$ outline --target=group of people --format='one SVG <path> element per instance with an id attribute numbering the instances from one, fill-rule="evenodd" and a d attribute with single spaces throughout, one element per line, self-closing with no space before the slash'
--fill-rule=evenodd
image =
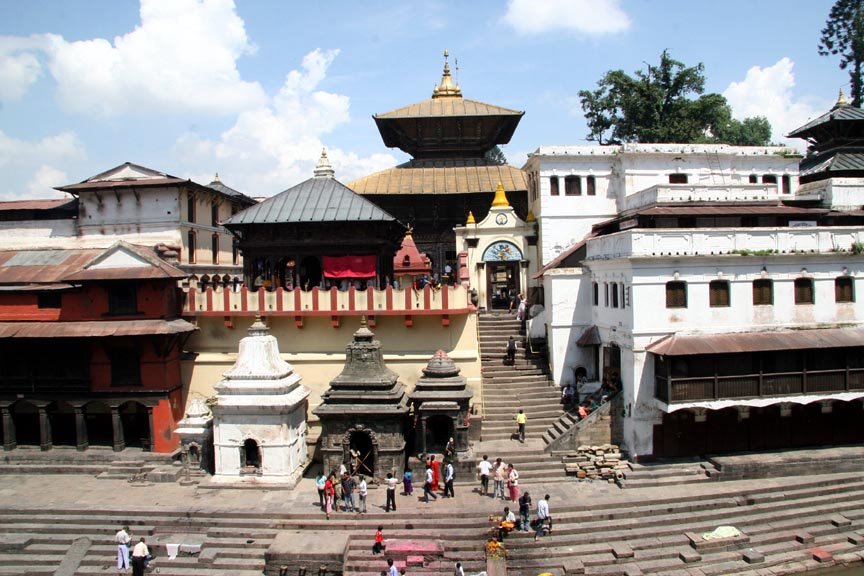
<path id="1" fill-rule="evenodd" d="M 488 495 L 489 479 L 492 478 L 493 482 L 493 491 L 491 495 L 494 498 L 498 498 L 516 503 L 519 498 L 519 474 L 515 467 L 512 463 L 508 464 L 504 463 L 501 458 L 496 458 L 494 463 L 490 462 L 487 455 L 484 454 L 482 459 L 477 466 L 477 474 L 480 481 L 480 495 Z"/>
<path id="2" fill-rule="evenodd" d="M 576 408 L 580 420 L 585 418 L 594 411 L 605 403 L 620 390 L 620 380 L 608 377 L 604 378 L 600 388 L 580 399 L 580 390 L 585 380 L 584 376 L 580 378 L 579 385 L 575 386 L 570 382 L 562 388 L 561 401 L 566 410 Z"/>
<path id="3" fill-rule="evenodd" d="M 132 539 L 128 525 L 124 525 L 115 535 L 114 539 L 117 546 L 117 569 L 122 574 L 126 574 L 131 565 L 133 576 L 143 576 L 146 568 L 147 568 L 152 557 L 144 537 L 141 537 L 134 547 L 132 545 Z"/>
<path id="4" fill-rule="evenodd" d="M 342 505 L 341 510 L 346 512 L 367 513 L 368 484 L 364 475 L 360 475 L 356 481 L 349 472 L 344 462 L 338 471 L 332 470 L 330 474 L 326 476 L 321 469 L 315 480 L 319 498 L 319 504 L 329 520 L 332 511 L 341 509 L 337 503 L 341 499 Z"/>

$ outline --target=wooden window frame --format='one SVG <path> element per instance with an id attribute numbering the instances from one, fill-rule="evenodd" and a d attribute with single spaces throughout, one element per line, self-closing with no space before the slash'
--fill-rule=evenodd
<path id="1" fill-rule="evenodd" d="M 803 278 L 796 278 L 794 282 L 794 301 L 796 305 L 810 305 L 815 304 L 815 291 L 814 282 L 812 278 L 801 277 Z"/>
<path id="2" fill-rule="evenodd" d="M 582 181 L 581 176 L 574 175 L 570 175 L 565 177 L 565 196 L 582 196 Z"/>
<path id="3" fill-rule="evenodd" d="M 670 281 L 666 283 L 665 293 L 666 295 L 666 308 L 687 308 L 687 283 L 684 281 Z"/>
<path id="4" fill-rule="evenodd" d="M 187 197 L 187 221 L 191 223 L 195 223 L 196 219 L 196 199 L 194 194 L 188 192 Z"/>
<path id="5" fill-rule="evenodd" d="M 550 196 L 560 196 L 560 187 L 558 175 L 549 177 L 550 185 Z"/>
<path id="6" fill-rule="evenodd" d="M 709 282 L 709 306 L 713 308 L 721 308 L 730 307 L 731 303 L 731 289 L 730 282 L 726 280 L 713 280 Z"/>
<path id="7" fill-rule="evenodd" d="M 593 301 L 593 306 L 599 306 L 599 285 L 596 281 L 592 283 L 593 296 L 592 303 Z"/>
<path id="8" fill-rule="evenodd" d="M 187 262 L 190 264 L 196 264 L 197 238 L 197 232 L 194 230 L 189 230 L 187 233 L 187 251 L 188 249 Z"/>
<path id="9" fill-rule="evenodd" d="M 107 287 L 108 293 L 108 315 L 113 316 L 129 316 L 138 314 L 137 299 L 137 285 L 129 283 L 119 283 Z"/>
<path id="10" fill-rule="evenodd" d="M 213 233 L 211 237 L 211 246 L 212 260 L 212 264 L 217 265 L 219 264 L 219 233 Z"/>
<path id="11" fill-rule="evenodd" d="M 752 284 L 752 288 L 753 306 L 773 306 L 773 281 L 769 279 L 755 279 Z"/>
<path id="12" fill-rule="evenodd" d="M 844 276 L 835 277 L 835 303 L 851 303 L 855 302 L 854 284 L 854 280 L 852 277 Z"/>
<path id="13" fill-rule="evenodd" d="M 596 196 L 596 179 L 594 175 L 590 175 L 586 177 L 586 196 Z"/>

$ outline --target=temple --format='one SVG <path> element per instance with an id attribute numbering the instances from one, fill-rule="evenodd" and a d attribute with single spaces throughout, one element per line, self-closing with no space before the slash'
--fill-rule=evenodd
<path id="1" fill-rule="evenodd" d="M 500 181 L 517 212 L 523 217 L 527 214 L 527 187 L 524 172 L 496 157 L 497 146 L 508 143 L 524 113 L 465 98 L 452 77 L 446 52 L 441 82 L 434 88 L 431 98 L 376 115 L 374 119 L 386 146 L 400 149 L 414 157 L 409 162 L 350 182 L 348 186 L 413 228 L 416 245 L 430 258 L 434 273 L 443 275 L 445 266 L 456 267 L 457 261 L 453 228 L 464 223 L 469 210 L 480 218 L 485 217 Z"/>

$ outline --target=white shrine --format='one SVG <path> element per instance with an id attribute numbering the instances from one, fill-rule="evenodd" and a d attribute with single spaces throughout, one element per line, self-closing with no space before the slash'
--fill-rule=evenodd
<path id="1" fill-rule="evenodd" d="M 249 329 L 249 335 L 240 341 L 238 358 L 232 368 L 223 374 L 223 380 L 216 385 L 217 399 L 212 409 L 214 418 L 215 483 L 283 483 L 293 486 L 300 477 L 307 458 L 306 434 L 307 430 L 306 415 L 310 390 L 300 384 L 301 376 L 295 373 L 292 366 L 280 357 L 277 339 L 269 334 L 269 328 L 258 317 Z"/>

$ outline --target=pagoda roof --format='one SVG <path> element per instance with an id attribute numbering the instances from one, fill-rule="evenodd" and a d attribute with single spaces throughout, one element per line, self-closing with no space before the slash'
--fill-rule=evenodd
<path id="1" fill-rule="evenodd" d="M 481 158 L 467 158 L 463 159 L 416 159 L 390 169 L 380 171 L 348 183 L 349 187 L 359 194 L 367 195 L 382 194 L 412 195 L 417 194 L 453 194 L 494 193 L 500 181 L 506 192 L 527 191 L 527 184 L 524 172 L 516 167 Z"/>
<path id="2" fill-rule="evenodd" d="M 494 116 L 515 116 L 520 118 L 525 114 L 523 112 L 461 97 L 446 97 L 432 98 L 413 103 L 382 114 L 372 116 L 376 120 L 430 118 L 451 117 Z"/>
<path id="3" fill-rule="evenodd" d="M 799 165 L 799 177 L 806 178 L 818 174 L 829 174 L 836 175 L 843 172 L 851 172 L 864 173 L 864 147 L 845 148 L 841 150 L 833 150 L 820 154 L 810 156 L 801 161 Z"/>
<path id="4" fill-rule="evenodd" d="M 864 121 L 864 109 L 859 108 L 847 105 L 836 106 L 829 111 L 814 119 L 789 133 L 786 137 L 795 138 L 802 138 L 807 139 L 830 123 L 843 122 L 857 122 Z"/>

